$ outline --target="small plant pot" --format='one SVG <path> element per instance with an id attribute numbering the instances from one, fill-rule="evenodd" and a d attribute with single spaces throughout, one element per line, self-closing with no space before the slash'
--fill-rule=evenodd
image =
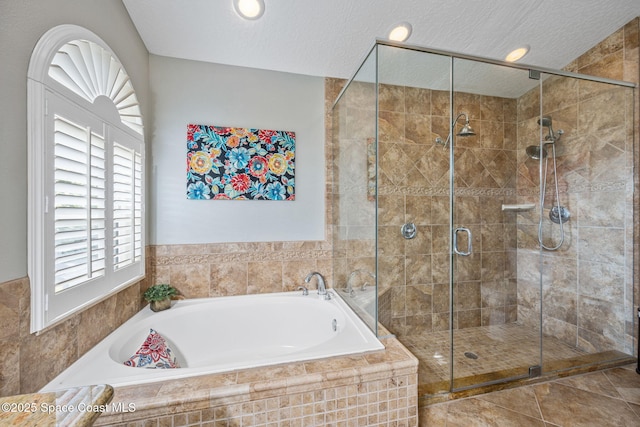
<path id="1" fill-rule="evenodd" d="M 171 298 L 167 298 L 159 301 L 151 301 L 150 303 L 150 307 L 152 311 L 156 312 L 165 310 L 170 308 L 171 306 Z"/>

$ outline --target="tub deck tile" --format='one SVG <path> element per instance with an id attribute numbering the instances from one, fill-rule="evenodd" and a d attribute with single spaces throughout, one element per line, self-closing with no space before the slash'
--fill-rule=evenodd
<path id="1" fill-rule="evenodd" d="M 344 420 L 345 424 L 371 421 L 371 415 L 384 425 L 401 420 L 408 426 L 417 426 L 417 398 L 417 360 L 397 339 L 390 337 L 381 340 L 385 346 L 384 350 L 358 355 L 341 356 L 319 360 L 251 369 L 124 387 L 116 387 L 113 402 L 125 404 L 134 403 L 137 411 L 130 413 L 106 413 L 98 419 L 96 425 L 124 425 L 141 420 L 160 423 L 188 413 L 201 418 L 201 425 L 234 425 L 232 421 L 281 418 L 280 425 L 294 425 L 298 422 L 321 420 L 331 423 L 336 420 Z M 281 421 L 284 415 L 292 418 L 287 421 Z"/>
<path id="2" fill-rule="evenodd" d="M 238 384 L 238 377 L 237 372 L 214 374 L 163 382 L 159 390 L 157 395 L 169 395 L 167 396 L 180 395 L 186 393 L 190 393 L 201 390 L 208 391 L 212 389 Z"/>
<path id="3" fill-rule="evenodd" d="M 238 383 L 251 383 L 273 379 L 286 378 L 298 376 L 306 374 L 305 368 L 303 363 L 295 363 L 291 364 L 286 364 L 270 366 L 254 369 L 250 369 L 238 371 Z"/>
<path id="4" fill-rule="evenodd" d="M 307 373 L 327 372 L 327 365 L 330 365 L 334 369 L 339 370 L 351 368 L 355 368 L 368 365 L 369 364 L 365 358 L 359 355 L 360 356 L 350 356 L 338 357 L 327 359 L 309 361 L 304 363 L 304 366 Z"/>

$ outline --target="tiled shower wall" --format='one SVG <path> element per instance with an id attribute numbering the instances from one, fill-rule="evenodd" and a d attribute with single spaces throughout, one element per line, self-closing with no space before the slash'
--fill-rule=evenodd
<path id="1" fill-rule="evenodd" d="M 542 112 L 552 117 L 554 130 L 562 129 L 565 133 L 556 145 L 561 206 L 568 207 L 572 218 L 565 225 L 565 242 L 558 251 L 543 251 L 543 332 L 589 352 L 616 350 L 632 354 L 634 350 L 633 257 L 633 203 L 634 128 L 638 130 L 637 111 L 634 125 L 634 102 L 632 90 L 602 83 L 588 82 L 558 76 L 545 79 L 542 90 Z M 536 210 L 519 215 L 518 228 L 518 320 L 533 326 L 539 324 L 540 295 L 539 291 L 538 212 L 538 162 L 528 159 L 524 153 L 527 145 L 537 144 L 538 133 L 536 121 L 539 113 L 539 95 L 537 89 L 519 99 L 518 108 L 519 126 L 518 201 L 536 203 Z M 636 19 L 569 65 L 567 70 L 621 80 L 638 82 L 638 23 Z M 543 234 L 547 246 L 559 243 L 559 226 L 547 220 L 548 208 L 554 202 L 553 181 L 549 181 L 546 192 Z"/>
<path id="2" fill-rule="evenodd" d="M 557 148 L 561 198 L 573 215 L 567 226 L 567 241 L 559 252 L 543 252 L 544 332 L 589 351 L 616 350 L 632 353 L 634 348 L 633 236 L 634 199 L 632 174 L 633 156 L 633 130 L 638 128 L 638 97 L 633 99 L 630 92 L 603 85 L 553 77 L 543 83 L 543 112 L 554 117 L 554 129 L 566 131 Z M 454 329 L 521 320 L 536 328 L 535 315 L 541 310 L 538 286 L 540 257 L 537 247 L 537 208 L 528 213 L 500 213 L 500 203 L 538 203 L 538 163 L 526 158 L 525 147 L 538 143 L 539 135 L 536 121 L 541 107 L 537 89 L 515 101 L 456 93 L 454 111 L 468 113 L 478 136 L 456 139 L 456 194 L 456 224 L 482 230 L 474 233 L 474 255 L 455 265 L 458 281 L 454 288 Z M 448 93 L 381 84 L 378 101 L 380 106 L 378 163 L 379 314 L 381 322 L 398 335 L 448 328 L 448 159 L 446 150 L 433 142 L 437 136 L 447 139 Z M 335 160 L 339 177 L 335 192 L 339 195 L 335 215 L 336 276 L 344 284 L 352 270 L 375 268 L 375 205 L 367 197 L 367 186 L 357 181 L 367 180 L 367 157 L 362 155 L 375 135 L 375 86 L 356 81 L 345 95 L 338 127 L 336 159 L 345 155 L 345 163 Z M 638 82 L 638 18 L 634 20 L 566 68 L 570 71 L 634 82 Z M 416 239 L 403 240 L 399 229 L 404 222 L 414 222 L 419 227 Z M 557 227 L 546 221 L 543 232 L 557 240 Z M 546 204 L 552 203 L 548 185 Z"/>
<path id="3" fill-rule="evenodd" d="M 448 132 L 449 92 L 391 86 L 382 86 L 379 93 L 381 130 L 379 152 L 380 181 L 379 188 L 379 209 L 383 214 L 379 219 L 379 253 L 382 263 L 396 266 L 397 277 L 380 277 L 390 285 L 391 313 L 391 329 L 399 335 L 449 329 L 449 184 L 448 149 L 435 143 L 436 137 L 446 138 Z M 515 101 L 502 98 L 456 93 L 454 97 L 454 111 L 467 113 L 477 136 L 456 138 L 455 200 L 455 224 L 472 229 L 474 250 L 471 256 L 457 259 L 454 293 L 454 329 L 502 323 L 514 321 L 516 313 L 515 296 L 515 217 L 501 213 L 501 205 L 514 199 L 516 164 L 514 146 L 516 132 Z M 399 230 L 406 221 L 417 224 L 418 233 L 414 239 L 405 240 Z"/>
<path id="4" fill-rule="evenodd" d="M 381 84 L 379 94 L 378 197 L 378 254 L 379 314 L 381 322 L 395 334 L 402 335 L 449 329 L 449 150 L 435 143 L 436 137 L 446 138 L 448 132 L 449 92 Z M 456 139 L 456 223 L 471 228 L 474 233 L 474 254 L 457 262 L 456 269 L 458 280 L 455 287 L 454 328 L 461 328 L 510 322 L 516 318 L 516 284 L 515 261 L 516 235 L 515 216 L 501 213 L 501 204 L 515 202 L 516 152 L 516 100 L 460 93 L 455 96 L 455 111 L 468 113 L 477 136 Z M 336 275 L 345 284 L 351 271 L 362 269 L 375 272 L 375 204 L 365 182 L 371 159 L 365 156 L 375 132 L 375 86 L 360 82 L 351 85 L 342 102 L 335 153 L 338 181 L 334 243 L 344 257 L 336 259 Z M 407 221 L 417 225 L 417 237 L 407 240 L 402 237 L 400 229 Z"/>

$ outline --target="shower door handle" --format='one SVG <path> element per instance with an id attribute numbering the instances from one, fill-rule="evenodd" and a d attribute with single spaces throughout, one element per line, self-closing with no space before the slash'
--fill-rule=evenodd
<path id="1" fill-rule="evenodd" d="M 453 230 L 453 250 L 455 254 L 463 256 L 467 256 L 471 255 L 472 251 L 472 235 L 471 230 L 465 227 L 459 227 Z M 463 232 L 467 233 L 467 251 L 463 251 L 459 250 L 458 245 L 458 232 Z"/>

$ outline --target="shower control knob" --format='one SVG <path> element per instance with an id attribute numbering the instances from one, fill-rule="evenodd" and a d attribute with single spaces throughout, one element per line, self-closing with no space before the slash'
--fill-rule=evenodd
<path id="1" fill-rule="evenodd" d="M 412 239 L 415 237 L 417 233 L 417 229 L 414 223 L 406 223 L 401 227 L 401 231 L 402 235 L 405 239 Z"/>
<path id="2" fill-rule="evenodd" d="M 563 206 L 553 206 L 549 213 L 549 217 L 551 221 L 557 224 L 566 223 L 570 218 L 570 213 L 568 209 Z"/>

